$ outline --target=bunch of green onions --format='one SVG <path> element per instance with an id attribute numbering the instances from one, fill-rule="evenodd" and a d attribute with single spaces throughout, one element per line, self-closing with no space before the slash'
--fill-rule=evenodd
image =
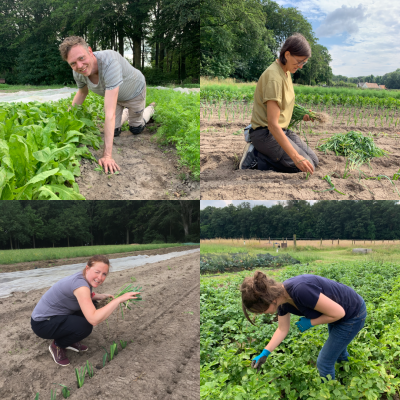
<path id="1" fill-rule="evenodd" d="M 328 115 L 324 113 L 317 113 L 311 110 L 309 110 L 302 106 L 295 103 L 292 116 L 290 123 L 288 127 L 289 129 L 294 128 L 296 128 L 301 121 L 303 121 L 303 119 L 305 115 L 309 115 L 310 118 L 323 124 L 327 123 L 329 119 Z"/>
<path id="2" fill-rule="evenodd" d="M 143 287 L 133 287 L 133 284 L 130 284 L 125 287 L 126 288 L 121 289 L 119 293 L 114 296 L 114 298 L 117 298 L 129 292 L 140 292 L 142 288 Z M 132 301 L 138 301 L 142 300 L 142 298 L 140 294 L 138 294 L 136 299 L 131 299 L 126 302 L 122 303 L 125 305 L 125 309 L 127 308 L 131 310 L 131 309 L 128 304 Z M 122 304 L 120 304 L 120 307 L 122 315 L 122 319 L 124 319 Z"/>
<path id="3" fill-rule="evenodd" d="M 328 151 L 333 151 L 338 156 L 343 156 L 347 157 L 353 167 L 356 165 L 360 165 L 365 163 L 369 163 L 373 157 L 387 156 L 388 152 L 376 146 L 371 136 L 364 136 L 361 132 L 351 131 L 347 133 L 339 133 L 334 135 L 329 138 L 321 145 L 317 148 L 325 153 Z"/>

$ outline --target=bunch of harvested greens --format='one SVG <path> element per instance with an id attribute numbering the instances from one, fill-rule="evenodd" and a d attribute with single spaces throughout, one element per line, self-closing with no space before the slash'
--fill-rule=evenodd
<path id="1" fill-rule="evenodd" d="M 313 120 L 318 122 L 322 124 L 326 124 L 329 120 L 329 116 L 325 113 L 317 113 L 307 109 L 295 103 L 292 116 L 290 123 L 288 127 L 289 129 L 296 128 L 297 125 L 302 121 L 304 116 L 307 115 Z"/>
<path id="2" fill-rule="evenodd" d="M 121 289 L 119 293 L 117 293 L 114 297 L 115 299 L 129 292 L 140 292 L 142 288 L 143 287 L 133 287 L 133 284 L 128 284 L 125 288 Z M 136 294 L 136 299 L 131 299 L 126 302 L 124 302 L 125 308 L 131 309 L 128 304 L 132 301 L 139 301 L 143 299 L 139 293 L 137 296 Z M 124 319 L 122 304 L 120 304 L 121 314 L 122 312 L 122 318 Z M 108 302 L 112 301 L 108 298 Z"/>
<path id="3" fill-rule="evenodd" d="M 376 146 L 371 136 L 364 136 L 361 132 L 351 131 L 347 133 L 338 133 L 325 140 L 325 143 L 317 147 L 320 150 L 325 152 L 332 151 L 338 156 L 346 156 L 350 162 L 351 167 L 367 163 L 369 164 L 370 160 L 374 157 L 386 156 L 388 152 Z"/>

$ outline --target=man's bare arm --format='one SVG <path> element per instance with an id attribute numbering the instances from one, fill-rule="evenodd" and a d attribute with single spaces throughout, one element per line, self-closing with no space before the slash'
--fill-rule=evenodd
<path id="1" fill-rule="evenodd" d="M 88 94 L 88 89 L 87 85 L 82 88 L 79 88 L 73 100 L 72 105 L 73 107 L 76 103 L 78 105 L 82 105 Z"/>

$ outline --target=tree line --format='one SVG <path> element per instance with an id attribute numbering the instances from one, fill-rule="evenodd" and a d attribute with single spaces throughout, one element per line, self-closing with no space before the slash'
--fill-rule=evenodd
<path id="1" fill-rule="evenodd" d="M 349 200 L 341 201 L 319 201 L 313 204 L 303 200 L 289 200 L 270 207 L 259 205 L 252 207 L 247 201 L 236 206 L 232 204 L 223 208 L 207 207 L 200 212 L 200 239 L 225 238 L 289 238 L 296 234 L 298 238 L 321 239 L 358 239 L 381 240 L 400 239 L 400 204 L 396 201 L 353 201 Z"/>
<path id="2" fill-rule="evenodd" d="M 200 28 L 201 34 L 201 63 L 200 72 L 202 76 L 220 77 L 225 78 L 230 77 L 248 81 L 257 81 L 263 71 L 277 58 L 277 54 L 286 39 L 296 32 L 302 33 L 307 39 L 312 49 L 312 56 L 307 64 L 293 75 L 293 82 L 301 84 L 314 85 L 320 83 L 329 83 L 332 76 L 332 70 L 328 63 L 332 60 L 327 48 L 319 44 L 310 24 L 297 8 L 291 7 L 282 7 L 272 0 L 232 0 L 228 2 L 221 0 L 200 0 L 201 20 Z"/>
<path id="3" fill-rule="evenodd" d="M 48 0 L 31 1 L 27 0 L 4 1 L 0 5 L 0 77 L 6 78 L 6 83 L 15 84 L 74 84 L 71 67 L 60 57 L 58 46 L 67 36 L 82 36 L 94 52 L 109 49 L 117 51 L 122 55 L 130 48 L 133 53 L 133 66 L 141 70 L 145 75 L 148 83 L 153 84 L 174 81 L 198 81 L 199 75 L 200 22 L 198 3 L 194 0 L 118 0 L 111 2 L 100 0 L 95 2 L 83 1 L 76 2 L 72 1 L 56 2 Z M 145 59 L 150 59 L 151 67 L 145 67 Z"/>
<path id="4" fill-rule="evenodd" d="M 200 224 L 199 201 L 194 200 L 182 201 L 146 201 L 142 200 L 114 201 L 52 201 L 48 202 L 34 201 L 28 201 L 0 202 L 0 249 L 14 249 L 44 247 L 55 247 L 93 245 L 144 243 L 164 243 L 199 242 Z"/>
<path id="5" fill-rule="evenodd" d="M 333 75 L 332 81 L 338 86 L 352 86 L 356 87 L 358 83 L 362 83 L 366 82 L 371 83 L 376 83 L 379 85 L 385 85 L 387 89 L 400 89 L 400 68 L 392 72 L 385 74 L 381 76 L 376 76 L 372 75 L 355 77 L 348 77 L 341 75 Z"/>

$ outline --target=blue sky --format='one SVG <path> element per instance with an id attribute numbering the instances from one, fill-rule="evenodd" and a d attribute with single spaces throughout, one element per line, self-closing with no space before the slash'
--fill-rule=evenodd
<path id="1" fill-rule="evenodd" d="M 335 75 L 344 75 L 350 77 L 373 75 L 382 75 L 400 68 L 400 43 L 399 39 L 400 27 L 400 0 L 368 0 L 364 1 L 356 0 L 306 0 L 302 1 L 290 0 L 275 0 L 281 7 L 296 7 L 311 24 L 319 43 L 327 47 L 332 57 L 331 67 Z"/>

